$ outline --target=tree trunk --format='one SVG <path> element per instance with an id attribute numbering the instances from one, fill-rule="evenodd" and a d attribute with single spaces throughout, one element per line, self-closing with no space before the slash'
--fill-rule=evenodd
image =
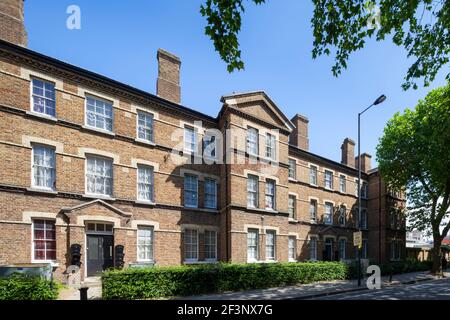
<path id="1" fill-rule="evenodd" d="M 441 252 L 441 243 L 440 239 L 435 239 L 434 237 L 433 241 L 434 243 L 433 248 L 433 252 L 432 256 L 433 262 L 431 273 L 435 275 L 442 275 L 443 270 L 442 272 Z"/>

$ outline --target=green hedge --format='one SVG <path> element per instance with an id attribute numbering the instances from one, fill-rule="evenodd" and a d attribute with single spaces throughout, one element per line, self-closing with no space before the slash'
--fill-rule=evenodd
<path id="1" fill-rule="evenodd" d="M 381 270 L 382 275 L 398 274 L 405 273 L 431 270 L 432 265 L 432 261 L 423 261 L 413 260 L 407 259 L 409 260 L 400 261 L 382 265 Z"/>
<path id="2" fill-rule="evenodd" d="M 7 278 L 0 278 L 0 300 L 55 300 L 58 296 L 58 289 L 55 283 L 36 276 L 29 276 L 21 274 L 15 274 Z"/>
<path id="3" fill-rule="evenodd" d="M 431 269 L 432 265 L 432 261 L 421 261 L 410 259 L 406 259 L 408 260 L 397 261 L 384 264 L 380 265 L 381 275 L 384 276 L 406 273 L 423 271 L 427 271 Z M 357 279 L 357 265 L 355 260 L 349 266 L 349 278 L 353 279 Z M 369 263 L 369 265 L 377 265 L 377 263 Z M 365 270 L 362 270 L 364 275 Z"/>
<path id="4" fill-rule="evenodd" d="M 349 266 L 339 262 L 306 262 L 304 263 L 278 263 L 256 264 L 225 264 L 186 266 L 160 267 L 141 269 L 110 270 L 102 274 L 103 299 L 143 299 L 176 296 L 183 296 L 244 290 L 290 285 L 328 280 L 341 280 L 349 277 Z"/>

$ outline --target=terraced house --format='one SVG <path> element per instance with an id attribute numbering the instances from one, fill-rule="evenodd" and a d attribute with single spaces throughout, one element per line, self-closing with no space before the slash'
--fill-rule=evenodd
<path id="1" fill-rule="evenodd" d="M 371 169 L 371 157 L 367 154 L 355 159 L 353 140 L 347 138 L 342 142 L 342 161 L 334 161 L 309 152 L 308 119 L 298 113 L 290 120 L 263 91 L 223 95 L 217 118 L 206 115 L 181 105 L 180 58 L 163 50 L 156 53 L 159 67 L 156 95 L 129 86 L 27 49 L 27 38 L 23 23 L 23 0 L 5 0 L 0 3 L 0 153 L 0 264 L 51 263 L 56 277 L 62 279 L 68 266 L 78 262 L 74 258 L 79 250 L 82 277 L 89 277 L 111 266 L 156 265 L 173 265 L 187 263 L 296 261 L 355 259 L 352 235 L 360 223 L 363 230 L 362 258 L 380 262 L 404 257 L 405 225 L 399 213 L 404 205 L 402 194 L 389 192 L 375 169 Z M 357 160 L 362 163 L 362 218 L 357 220 Z M 209 150 L 209 157 L 202 157 L 202 150 Z"/>

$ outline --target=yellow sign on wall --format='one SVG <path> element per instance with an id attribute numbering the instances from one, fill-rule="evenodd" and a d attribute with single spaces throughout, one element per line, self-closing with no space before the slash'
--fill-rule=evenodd
<path id="1" fill-rule="evenodd" d="M 362 231 L 358 231 L 353 233 L 353 238 L 354 246 L 358 247 L 359 248 L 363 247 L 362 246 Z"/>

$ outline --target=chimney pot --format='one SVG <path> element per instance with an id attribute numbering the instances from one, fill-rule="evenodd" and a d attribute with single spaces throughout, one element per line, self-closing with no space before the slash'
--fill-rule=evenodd
<path id="1" fill-rule="evenodd" d="M 27 34 L 25 29 L 24 20 L 24 0 L 0 0 L 0 39 L 18 45 L 25 47 L 27 46 Z"/>
<path id="2" fill-rule="evenodd" d="M 158 65 L 157 93 L 158 96 L 178 104 L 180 104 L 181 100 L 180 75 L 180 69 L 181 61 L 179 57 L 162 49 L 158 49 L 157 55 Z"/>
<path id="3" fill-rule="evenodd" d="M 366 153 L 362 153 L 361 156 L 361 171 L 367 173 L 370 169 L 371 171 L 371 155 Z M 357 155 L 355 158 L 355 163 L 357 169 L 359 160 Z"/>
<path id="4" fill-rule="evenodd" d="M 308 118 L 302 115 L 296 114 L 291 120 L 295 127 L 293 131 L 289 134 L 289 144 L 293 145 L 300 149 L 308 151 L 309 147 L 308 126 L 309 122 Z"/>
<path id="5" fill-rule="evenodd" d="M 341 163 L 347 165 L 347 166 L 355 168 L 355 143 L 352 139 L 348 138 L 345 138 L 341 147 L 342 154 Z"/>

